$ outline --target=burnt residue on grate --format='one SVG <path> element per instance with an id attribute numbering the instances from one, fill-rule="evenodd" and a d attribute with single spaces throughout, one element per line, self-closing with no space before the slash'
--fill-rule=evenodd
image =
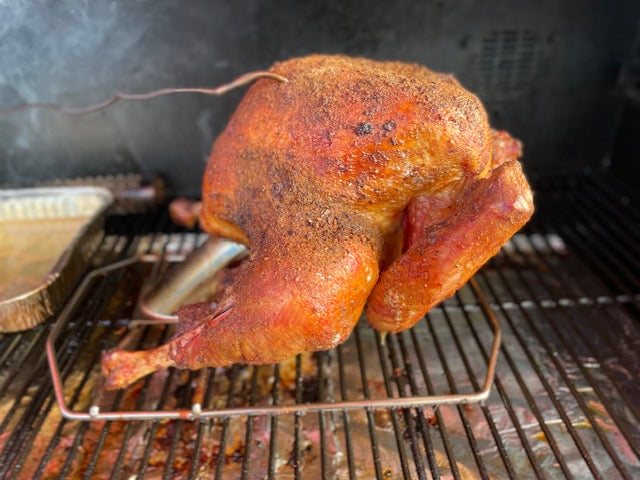
<path id="1" fill-rule="evenodd" d="M 196 420 L 73 423 L 62 419 L 54 401 L 43 348 L 48 326 L 0 338 L 0 478 L 128 478 L 134 475 L 146 478 L 460 478 L 637 478 L 640 474 L 640 272 L 638 198 L 610 179 L 586 177 L 541 182 L 537 195 L 538 213 L 525 232 L 517 235 L 475 278 L 503 327 L 503 340 L 492 393 L 485 405 L 441 406 L 437 408 L 362 410 Z M 135 312 L 135 301 L 144 280 L 168 268 L 164 262 L 153 265 L 139 264 L 97 280 L 56 346 L 70 407 L 85 407 L 97 401 L 104 410 L 154 410 L 190 408 L 195 402 L 206 408 L 369 399 L 477 391 L 485 375 L 493 334 L 475 292 L 467 286 L 437 307 L 411 330 L 381 338 L 362 319 L 349 340 L 332 351 L 302 355 L 275 366 L 217 368 L 192 372 L 169 369 L 143 379 L 126 390 L 95 397 L 100 352 L 127 336 L 124 326 Z M 92 264 L 101 265 L 137 252 L 176 253 L 192 250 L 202 239 L 198 233 L 176 230 L 164 216 L 153 215 L 110 219 L 111 228 Z M 130 340 L 139 349 L 163 343 L 172 332 L 167 326 L 144 326 Z"/>

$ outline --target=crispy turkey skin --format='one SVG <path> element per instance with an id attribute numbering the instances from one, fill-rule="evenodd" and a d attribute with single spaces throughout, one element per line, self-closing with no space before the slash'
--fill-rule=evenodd
<path id="1" fill-rule="evenodd" d="M 382 331 L 398 331 L 410 327 L 433 306 L 455 292 L 529 219 L 533 211 L 532 194 L 518 162 L 522 145 L 505 132 L 491 131 L 482 103 L 451 76 L 434 72 L 418 65 L 335 56 L 315 55 L 276 63 L 270 70 L 288 79 L 287 83 L 261 79 L 250 88 L 214 146 L 203 179 L 201 222 L 206 232 L 248 245 L 251 253 L 215 310 L 185 307 L 178 314 L 187 326 L 165 345 L 149 351 L 114 351 L 104 354 L 102 364 L 108 387 L 119 388 L 159 368 L 172 365 L 193 369 L 243 362 L 257 364 L 276 362 L 301 352 L 328 349 L 347 339 L 364 308 L 371 326 Z"/>

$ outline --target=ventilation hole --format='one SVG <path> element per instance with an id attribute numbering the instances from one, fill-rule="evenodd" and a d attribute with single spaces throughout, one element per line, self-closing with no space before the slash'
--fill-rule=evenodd
<path id="1" fill-rule="evenodd" d="M 479 51 L 470 73 L 469 77 L 476 90 L 485 100 L 506 100 L 516 98 L 530 91 L 538 71 L 540 52 L 540 36 L 534 32 L 527 30 L 498 30 L 487 33 L 479 44 Z"/>

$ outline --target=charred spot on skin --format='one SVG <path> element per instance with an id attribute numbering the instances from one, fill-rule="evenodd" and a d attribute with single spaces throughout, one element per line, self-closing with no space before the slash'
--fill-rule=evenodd
<path id="1" fill-rule="evenodd" d="M 363 122 L 357 125 L 356 130 L 355 130 L 357 135 L 362 135 L 369 134 L 373 132 L 373 125 L 367 122 Z"/>
<path id="2" fill-rule="evenodd" d="M 390 120 L 383 125 L 384 131 L 385 129 L 388 133 L 389 132 L 396 128 L 397 125 L 395 121 L 394 120 Z"/>

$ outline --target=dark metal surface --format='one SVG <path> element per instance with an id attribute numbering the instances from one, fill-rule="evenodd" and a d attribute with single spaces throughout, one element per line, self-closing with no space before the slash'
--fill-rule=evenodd
<path id="1" fill-rule="evenodd" d="M 493 391 L 484 405 L 442 406 L 437 408 L 367 409 L 188 421 L 74 422 L 63 419 L 56 407 L 43 353 L 46 324 L 26 333 L 0 336 L 0 477 L 21 478 L 79 477 L 84 478 L 127 478 L 136 474 L 146 478 L 460 478 L 637 478 L 640 473 L 640 303 L 638 199 L 609 178 L 585 177 L 541 182 L 536 192 L 537 214 L 524 233 L 517 235 L 475 278 L 503 327 L 503 338 Z M 205 408 L 350 400 L 356 396 L 382 398 L 477 390 L 487 365 L 491 343 L 490 329 L 475 292 L 466 287 L 434 309 L 413 329 L 387 337 L 385 343 L 364 323 L 360 323 L 349 340 L 334 350 L 312 356 L 302 355 L 276 366 L 240 367 L 184 372 L 173 369 L 143 379 L 134 388 L 100 399 L 113 410 L 188 408 L 196 400 Z M 149 265 L 138 264 L 95 282 L 83 308 L 55 345 L 70 407 L 90 406 L 100 352 L 119 340 Z M 174 254 L 194 246 L 190 233 L 172 231 L 165 218 L 139 217 L 107 222 L 108 237 L 92 263 L 102 265 L 142 252 Z M 170 330 L 164 327 L 144 327 L 135 347 L 145 347 L 165 341 Z M 168 265 L 157 264 L 158 273 Z"/>
<path id="2" fill-rule="evenodd" d="M 338 53 L 382 59 L 415 62 L 456 75 L 469 90 L 479 93 L 496 128 L 505 128 L 524 141 L 527 173 L 551 173 L 600 167 L 610 145 L 617 107 L 612 97 L 618 68 L 630 54 L 640 14 L 640 2 L 628 0 L 612 3 L 599 1 L 507 0 L 344 2 L 321 0 L 303 1 L 156 1 L 26 2 L 8 0 L 0 3 L 0 108 L 26 102 L 54 102 L 76 107 L 98 102 L 119 91 L 142 92 L 165 87 L 212 87 L 229 81 L 244 72 L 269 67 L 273 62 L 310 53 Z M 24 112 L 0 118 L 0 184 L 29 185 L 42 180 L 121 173 L 140 173 L 147 181 L 163 173 L 173 194 L 197 196 L 206 157 L 243 92 L 236 92 L 222 99 L 194 95 L 159 99 L 142 103 L 121 103 L 95 115 L 73 119 L 50 112 Z"/>

